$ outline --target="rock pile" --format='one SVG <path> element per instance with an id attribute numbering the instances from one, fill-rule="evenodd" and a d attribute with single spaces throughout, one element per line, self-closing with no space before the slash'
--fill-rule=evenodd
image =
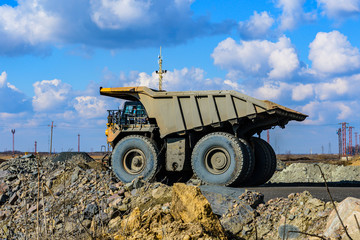
<path id="1" fill-rule="evenodd" d="M 209 186 L 195 186 L 178 183 L 171 187 L 158 182 L 148 183 L 139 178 L 128 184 L 117 183 L 109 169 L 85 156 L 71 154 L 58 161 L 53 158 L 21 159 L 13 159 L 0 164 L 0 239 L 34 239 L 38 237 L 44 239 L 171 239 L 177 240 L 204 239 L 282 239 L 287 236 L 291 239 L 307 239 L 301 232 L 324 236 L 324 232 L 330 237 L 342 236 L 341 228 L 336 221 L 336 217 L 330 217 L 334 222 L 328 223 L 327 219 L 332 210 L 332 205 L 314 198 L 307 192 L 292 194 L 285 198 L 272 199 L 265 203 L 263 194 L 246 190 Z M 345 204 L 343 208 L 358 211 L 353 200 Z M 352 224 L 353 218 L 349 218 L 348 224 Z"/>
<path id="2" fill-rule="evenodd" d="M 73 156 L 72 158 L 62 161 L 55 162 L 48 158 L 38 159 L 14 159 L 1 163 L 0 168 L 3 172 L 1 176 L 1 196 L 0 227 L 3 231 L 0 231 L 1 238 L 10 239 L 35 239 L 38 234 L 41 238 L 56 239 L 77 239 L 85 236 L 91 227 L 95 228 L 107 223 L 111 216 L 105 213 L 106 203 L 103 197 L 109 194 L 113 190 L 120 190 L 121 187 L 114 184 L 111 191 L 109 184 L 111 176 L 103 166 L 93 161 L 89 162 L 81 157 L 77 156 Z"/>
<path id="3" fill-rule="evenodd" d="M 269 183 L 323 183 L 324 181 L 322 177 L 319 169 L 316 164 L 308 163 L 293 163 L 281 171 L 277 171 L 270 180 Z M 325 177 L 328 182 L 341 183 L 360 183 L 360 166 L 345 166 L 321 163 L 318 163 L 324 173 Z"/>

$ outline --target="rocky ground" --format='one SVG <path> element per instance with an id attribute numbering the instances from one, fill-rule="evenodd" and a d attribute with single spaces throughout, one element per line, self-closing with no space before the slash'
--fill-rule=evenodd
<path id="1" fill-rule="evenodd" d="M 343 230 L 330 202 L 323 202 L 313 197 L 307 192 L 290 194 L 287 198 L 278 198 L 263 202 L 264 196 L 260 193 L 237 189 L 208 186 L 200 186 L 199 181 L 193 180 L 186 184 L 165 185 L 161 183 L 146 183 L 140 179 L 135 179 L 132 183 L 124 185 L 116 181 L 110 170 L 101 163 L 93 160 L 83 152 L 82 154 L 64 154 L 59 156 L 28 159 L 17 158 L 2 162 L 0 166 L 0 239 L 155 239 L 297 239 L 318 239 L 318 235 L 326 239 L 346 239 L 346 234 Z M 360 220 L 360 199 L 349 198 L 336 205 L 353 239 L 360 239 L 360 228 L 357 229 L 356 219 Z M 300 170 L 305 167 L 310 175 L 317 176 L 311 166 L 301 166 Z M 283 174 L 291 174 L 292 164 L 283 170 Z M 326 167 L 322 166 L 324 173 L 328 171 Z"/>
<path id="2" fill-rule="evenodd" d="M 277 171 L 269 181 L 271 183 L 323 183 L 324 180 L 319 169 L 319 166 L 323 172 L 326 179 L 329 183 L 346 183 L 350 184 L 353 183 L 357 184 L 360 183 L 360 166 L 351 166 L 353 165 L 345 166 L 332 164 L 320 163 L 293 163 L 287 166 L 283 163 L 278 163 L 278 169 L 282 171 Z"/>

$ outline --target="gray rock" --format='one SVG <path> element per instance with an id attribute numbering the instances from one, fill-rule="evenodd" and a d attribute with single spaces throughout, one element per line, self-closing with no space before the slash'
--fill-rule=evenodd
<path id="1" fill-rule="evenodd" d="M 81 170 L 77 167 L 71 176 L 71 184 L 75 183 L 79 178 L 79 171 Z"/>
<path id="2" fill-rule="evenodd" d="M 237 234 L 242 230 L 244 231 L 245 226 L 249 223 L 253 221 L 253 209 L 248 205 L 240 203 L 241 204 L 235 204 L 233 208 L 229 209 L 220 219 L 220 221 L 225 230 L 230 232 L 235 235 Z"/>
<path id="3" fill-rule="evenodd" d="M 144 186 L 146 182 L 144 181 L 142 176 L 140 176 L 136 178 L 131 182 L 125 185 L 125 187 L 128 191 L 132 191 L 134 189 L 138 189 Z"/>
<path id="4" fill-rule="evenodd" d="M 117 209 L 122 212 L 125 212 L 129 210 L 129 206 L 126 204 L 121 204 Z"/>
<path id="5" fill-rule="evenodd" d="M 248 204 L 254 209 L 256 209 L 257 206 L 263 203 L 264 203 L 264 195 L 260 193 L 253 191 L 246 191 L 246 192 L 242 194 L 239 198 L 244 202 Z"/>
<path id="6" fill-rule="evenodd" d="M 88 204 L 86 208 L 83 213 L 84 219 L 92 219 L 97 213 L 98 215 L 99 210 L 97 205 L 95 204 Z"/>
<path id="7" fill-rule="evenodd" d="M 10 173 L 8 171 L 0 170 L 0 179 L 3 178 L 7 177 Z"/>
<path id="8" fill-rule="evenodd" d="M 300 234 L 295 231 L 299 231 L 298 227 L 292 225 L 286 224 L 284 225 L 280 225 L 278 229 L 278 235 L 282 240 L 285 235 L 285 239 L 288 239 L 297 238 Z"/>
<path id="9" fill-rule="evenodd" d="M 5 204 L 9 197 L 8 198 L 7 194 L 4 193 L 0 195 L 0 206 L 4 204 Z"/>
<path id="10" fill-rule="evenodd" d="M 238 197 L 245 192 L 245 190 L 236 188 L 232 188 L 219 186 L 204 185 L 199 187 L 202 193 L 209 202 L 214 213 L 221 216 L 222 215 L 226 213 L 229 208 L 230 208 L 236 203 L 240 204 L 240 201 Z"/>
<path id="11" fill-rule="evenodd" d="M 10 198 L 9 200 L 9 204 L 12 204 L 10 205 L 16 204 L 14 203 L 18 200 L 18 196 L 15 192 Z"/>

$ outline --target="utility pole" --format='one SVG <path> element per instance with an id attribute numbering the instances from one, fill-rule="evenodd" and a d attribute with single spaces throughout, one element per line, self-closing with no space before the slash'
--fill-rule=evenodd
<path id="1" fill-rule="evenodd" d="M 50 151 L 49 152 L 51 156 L 52 153 L 52 146 L 53 132 L 53 128 L 56 127 L 53 123 L 55 122 L 53 120 L 50 126 L 49 124 L 48 126 L 51 127 L 51 131 L 50 144 Z"/>
<path id="2" fill-rule="evenodd" d="M 346 129 L 348 128 L 347 125 L 349 123 L 343 122 L 341 123 L 340 123 L 342 127 L 341 134 L 342 132 L 342 156 L 347 158 L 347 151 L 346 136 Z"/>
<path id="3" fill-rule="evenodd" d="M 161 45 L 160 48 L 160 54 L 158 58 L 159 58 L 159 62 L 158 60 L 159 66 L 159 70 L 155 72 L 159 75 L 159 91 L 162 91 L 162 84 L 163 74 L 167 72 L 167 70 L 162 70 L 162 62 L 161 49 Z"/>
<path id="4" fill-rule="evenodd" d="M 14 139 L 15 129 L 11 129 L 11 130 L 13 137 L 12 141 L 13 139 L 13 157 L 14 155 Z"/>
<path id="5" fill-rule="evenodd" d="M 37 141 L 35 141 L 35 150 L 34 155 L 38 154 L 37 153 Z"/>
<path id="6" fill-rule="evenodd" d="M 78 134 L 78 152 L 80 152 L 80 134 Z"/>
<path id="7" fill-rule="evenodd" d="M 269 128 L 267 131 L 267 143 L 270 143 L 270 137 Z"/>
<path id="8" fill-rule="evenodd" d="M 355 132 L 355 155 L 359 154 L 358 153 L 358 132 Z"/>
<path id="9" fill-rule="evenodd" d="M 347 127 L 349 128 L 349 155 L 353 155 L 352 146 L 352 129 L 355 128 L 351 126 Z"/>
<path id="10" fill-rule="evenodd" d="M 342 140 L 341 136 L 342 136 L 341 128 L 340 127 L 337 131 L 338 139 L 339 155 L 339 159 L 341 157 L 342 151 Z"/>

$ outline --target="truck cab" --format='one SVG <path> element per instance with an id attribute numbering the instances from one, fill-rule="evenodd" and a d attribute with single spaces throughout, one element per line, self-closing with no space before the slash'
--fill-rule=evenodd
<path id="1" fill-rule="evenodd" d="M 148 117 L 145 109 L 141 102 L 137 101 L 126 101 L 124 104 L 122 109 L 116 110 L 107 110 L 108 112 L 108 125 L 114 124 L 121 125 L 142 124 L 146 124 L 150 121 L 148 121 Z"/>

